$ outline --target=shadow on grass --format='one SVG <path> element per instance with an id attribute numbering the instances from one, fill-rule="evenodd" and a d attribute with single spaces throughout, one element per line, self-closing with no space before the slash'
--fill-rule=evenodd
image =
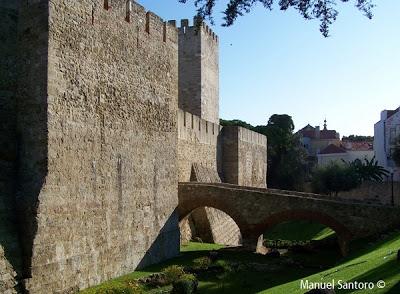
<path id="1" fill-rule="evenodd" d="M 398 282 L 392 287 L 385 292 L 388 294 L 396 294 L 400 293 L 400 281 Z"/>
<path id="2" fill-rule="evenodd" d="M 393 283 L 392 279 L 396 276 L 400 275 L 400 268 L 398 263 L 396 260 L 392 259 L 358 276 L 351 280 L 351 282 L 371 282 L 375 284 L 379 281 L 382 280 L 386 282 L 386 289 L 380 290 L 384 293 L 400 293 L 400 282 L 394 285 L 390 285 Z M 343 291 L 338 291 L 338 293 L 348 293 L 348 290 L 341 290 Z"/>
<path id="3" fill-rule="evenodd" d="M 353 241 L 350 245 L 350 254 L 344 258 L 339 261 L 337 265 L 345 263 L 349 261 L 370 253 L 374 251 L 378 250 L 382 247 L 386 246 L 390 246 L 390 244 L 396 242 L 400 239 L 400 235 L 398 230 L 387 235 L 383 241 L 380 237 L 373 237 L 365 238 Z"/>

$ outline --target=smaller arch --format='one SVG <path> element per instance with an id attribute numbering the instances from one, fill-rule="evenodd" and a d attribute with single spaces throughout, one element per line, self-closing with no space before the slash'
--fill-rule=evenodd
<path id="1" fill-rule="evenodd" d="M 220 209 L 214 207 L 202 206 L 194 209 L 180 219 L 179 224 L 181 235 L 181 242 L 186 242 L 195 237 L 200 237 L 201 240 L 208 243 L 214 243 L 238 246 L 242 243 L 242 233 L 241 229 L 237 223 L 232 217 L 232 216 Z"/>
<path id="2" fill-rule="evenodd" d="M 252 233 L 256 236 L 260 236 L 269 229 L 277 225 L 288 221 L 299 220 L 306 220 L 315 222 L 326 226 L 332 229 L 336 234 L 338 238 L 339 246 L 343 255 L 346 255 L 348 251 L 348 243 L 352 238 L 353 235 L 350 230 L 346 228 L 346 226 L 327 214 L 316 211 L 310 210 L 288 210 L 276 213 L 275 213 L 267 217 L 260 223 L 255 227 L 255 231 Z"/>
<path id="3" fill-rule="evenodd" d="M 219 210 L 223 212 L 233 219 L 238 226 L 243 235 L 247 230 L 248 225 L 244 220 L 240 214 L 233 209 L 230 209 L 230 205 L 223 205 L 223 203 L 210 202 L 204 201 L 198 201 L 195 203 L 188 201 L 180 201 L 177 209 L 178 213 L 179 223 L 185 218 L 190 215 L 193 211 L 199 208 L 206 207 L 213 208 Z"/>

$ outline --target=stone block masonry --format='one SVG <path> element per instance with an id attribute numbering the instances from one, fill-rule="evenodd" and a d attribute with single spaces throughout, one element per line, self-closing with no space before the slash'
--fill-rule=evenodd
<path id="1" fill-rule="evenodd" d="M 221 138 L 220 134 L 222 127 L 218 124 L 213 123 L 200 118 L 197 116 L 179 109 L 178 114 L 178 173 L 180 182 L 185 182 L 190 181 L 193 165 L 196 164 L 211 169 L 221 177 L 221 149 L 218 143 Z"/>
<path id="2" fill-rule="evenodd" d="M 16 183 L 15 178 L 16 172 L 17 146 L 16 121 L 16 99 L 17 77 L 17 27 L 18 13 L 16 1 L 0 1 L 0 16 L 1 20 L 0 25 L 0 90 L 0 293 L 16 293 L 16 282 L 20 277 L 16 273 L 21 273 L 21 255 L 18 238 L 17 221 L 15 211 L 15 189 Z"/>
<path id="3" fill-rule="evenodd" d="M 213 123 L 219 124 L 219 65 L 218 38 L 206 24 L 189 26 L 189 20 L 182 20 L 179 30 L 179 108 L 206 120 Z"/>
<path id="4" fill-rule="evenodd" d="M 0 29 L 0 53 L 0 169 L 0 293 L 13 293 L 19 290 L 30 293 L 74 293 L 82 289 L 177 255 L 179 251 L 178 181 L 224 181 L 223 149 L 224 133 L 219 123 L 218 38 L 207 26 L 191 27 L 185 19 L 179 29 L 174 21 L 165 22 L 133 1 L 119 0 L 0 1 L 0 14 L 2 18 Z M 235 224 L 228 216 L 211 208 L 203 208 L 202 220 L 215 242 L 224 243 L 234 240 L 221 231 Z M 246 158 L 249 150 L 252 157 L 260 144 L 240 137 L 238 159 Z M 234 172 L 245 174 L 243 182 L 258 185 L 262 180 L 249 171 L 258 162 L 252 161 Z M 237 229 L 233 227 L 225 232 L 237 236 Z"/>
<path id="5" fill-rule="evenodd" d="M 9 263 L 7 258 L 5 255 L 4 250 L 2 246 L 0 246 L 0 293 L 5 294 L 13 294 L 17 293 L 16 286 L 16 277 L 17 275 L 13 268 L 13 266 Z"/>
<path id="6" fill-rule="evenodd" d="M 226 182 L 228 183 L 245 186 L 258 187 L 266 187 L 267 161 L 267 138 L 263 135 L 257 133 L 241 127 L 233 126 L 223 127 L 223 157 L 222 161 L 223 165 L 223 172 Z"/>
<path id="7" fill-rule="evenodd" d="M 200 182 L 217 182 L 240 182 L 247 186 L 266 187 L 267 142 L 265 136 L 243 128 L 235 127 L 222 127 L 192 114 L 179 109 L 178 114 L 178 164 L 179 182 L 195 181 Z M 229 245 L 238 245 L 241 241 L 240 232 L 238 227 L 228 214 L 210 207 L 203 207 L 196 210 L 187 218 L 181 221 L 180 225 L 181 231 L 181 242 L 185 242 L 195 237 L 199 237 L 205 242 L 211 242 Z"/>
<path id="8" fill-rule="evenodd" d="M 19 148 L 18 201 L 23 231 L 25 288 L 32 293 L 69 293 L 133 271 L 137 268 L 175 256 L 179 251 L 179 233 L 177 216 L 174 211 L 177 206 L 177 170 L 178 40 L 177 28 L 164 23 L 161 19 L 135 3 L 128 5 L 122 0 L 110 1 L 106 10 L 101 0 L 65 1 L 21 1 L 19 29 L 20 49 L 20 82 L 18 86 L 18 131 L 21 137 Z"/>

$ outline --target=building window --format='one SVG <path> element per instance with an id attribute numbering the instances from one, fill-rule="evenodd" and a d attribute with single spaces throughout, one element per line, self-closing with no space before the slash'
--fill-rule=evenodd
<path id="1" fill-rule="evenodd" d="M 396 128 L 394 127 L 392 128 L 390 128 L 390 144 L 392 145 L 396 143 Z"/>

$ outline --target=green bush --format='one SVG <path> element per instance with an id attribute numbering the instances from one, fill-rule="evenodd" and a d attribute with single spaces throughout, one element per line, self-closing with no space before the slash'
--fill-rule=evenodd
<path id="1" fill-rule="evenodd" d="M 164 275 L 166 284 L 171 284 L 179 280 L 185 273 L 183 267 L 177 265 L 173 265 L 164 269 L 162 272 Z"/>
<path id="2" fill-rule="evenodd" d="M 182 276 L 181 277 L 181 278 L 173 284 L 172 294 L 189 294 L 196 293 L 198 285 L 198 281 L 194 275 L 192 274 L 186 274 Z"/>
<path id="3" fill-rule="evenodd" d="M 319 168 L 314 172 L 312 183 L 313 192 L 317 193 L 336 194 L 341 191 L 347 191 L 355 188 L 359 186 L 360 184 L 359 176 L 354 168 L 354 167 L 334 162 L 329 165 L 325 167 Z"/>
<path id="4" fill-rule="evenodd" d="M 217 260 L 214 264 L 214 266 L 221 268 L 223 271 L 224 272 L 231 272 L 232 270 L 232 269 L 231 265 L 227 262 L 223 260 Z"/>
<path id="5" fill-rule="evenodd" d="M 349 162 L 344 161 L 341 163 L 333 162 L 327 166 L 318 168 L 314 173 L 312 183 L 313 192 L 318 193 L 322 193 L 337 194 L 341 191 L 348 191 L 358 187 L 363 181 L 369 181 L 382 182 L 384 178 L 389 175 L 388 171 L 379 165 L 374 156 L 371 160 L 365 159 L 363 161 L 359 159 Z"/>
<path id="6" fill-rule="evenodd" d="M 197 270 L 207 270 L 211 264 L 212 262 L 210 258 L 208 257 L 200 257 L 198 258 L 193 260 L 194 265 L 193 268 Z"/>

